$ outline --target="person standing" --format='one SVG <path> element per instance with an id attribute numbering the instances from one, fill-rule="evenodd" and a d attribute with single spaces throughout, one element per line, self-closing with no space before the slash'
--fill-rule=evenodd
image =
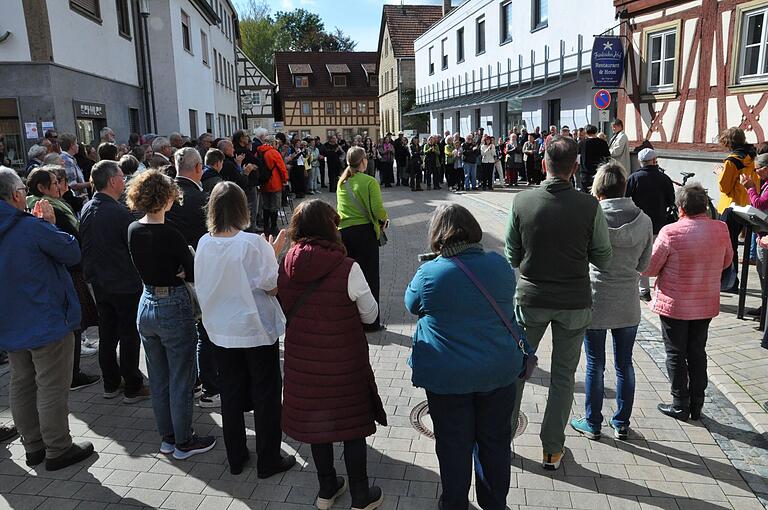
<path id="1" fill-rule="evenodd" d="M 194 387 L 196 377 L 195 356 L 197 341 L 194 314 L 189 293 L 183 282 L 194 282 L 194 261 L 186 239 L 176 227 L 164 220 L 166 215 L 180 195 L 180 188 L 168 177 L 155 169 L 141 174 L 131 181 L 127 194 L 127 203 L 131 209 L 145 215 L 141 219 L 132 223 L 128 230 L 128 244 L 132 260 L 142 280 L 144 288 L 139 305 L 137 317 L 138 329 L 144 349 L 153 397 L 152 406 L 158 430 L 161 437 L 160 453 L 182 460 L 210 450 L 215 446 L 215 437 L 198 437 L 192 430 Z M 176 152 L 177 169 L 188 163 L 180 154 L 194 155 L 199 161 L 200 157 L 196 149 L 188 147 Z"/>
<path id="2" fill-rule="evenodd" d="M 397 179 L 398 177 L 397 185 L 409 186 L 408 163 L 409 155 L 408 144 L 408 140 L 404 133 L 400 132 L 393 144 L 395 151 L 395 156 L 397 168 Z"/>
<path id="3" fill-rule="evenodd" d="M 573 401 L 574 375 L 579 362 L 584 334 L 591 321 L 592 300 L 589 273 L 589 263 L 602 270 L 609 266 L 612 251 L 605 217 L 595 198 L 576 191 L 570 181 L 578 166 L 578 148 L 574 139 L 555 136 L 549 143 L 545 154 L 544 167 L 548 177 L 539 188 L 520 193 L 515 199 L 510 210 L 507 228 L 505 254 L 512 267 L 520 269 L 520 280 L 517 290 L 517 317 L 524 329 L 529 343 L 536 350 L 548 326 L 552 326 L 552 355 L 553 363 L 546 410 L 540 433 L 543 449 L 543 468 L 550 470 L 558 470 L 564 454 L 565 430 Z M 518 385 L 513 423 L 517 422 L 524 385 L 521 381 Z"/>
<path id="4" fill-rule="evenodd" d="M 494 167 L 497 157 L 493 137 L 489 136 L 486 136 L 483 141 L 482 145 L 480 146 L 481 160 L 480 185 L 482 190 L 493 190 L 493 181 Z"/>
<path id="5" fill-rule="evenodd" d="M 468 134 L 465 141 L 462 145 L 462 157 L 464 173 L 464 187 L 467 191 L 471 190 L 473 191 L 477 189 L 477 162 L 480 152 L 478 145 L 474 143 L 473 135 Z"/>
<path id="6" fill-rule="evenodd" d="M 308 149 L 311 168 L 308 180 L 308 186 L 309 194 L 314 195 L 320 193 L 320 164 L 322 163 L 319 158 L 320 156 L 320 152 L 317 144 L 317 140 L 313 138 L 309 138 L 309 145 Z"/>
<path id="7" fill-rule="evenodd" d="M 260 186 L 261 196 L 261 204 L 263 209 L 264 227 L 264 232 L 268 235 L 277 235 L 278 231 L 277 222 L 279 209 L 281 208 L 283 188 L 288 179 L 288 172 L 284 161 L 277 149 L 277 139 L 271 136 L 267 136 L 264 143 L 260 145 L 257 149 L 263 160 L 265 169 L 270 175 L 269 180 Z"/>
<path id="8" fill-rule="evenodd" d="M 282 426 L 285 433 L 292 438 L 310 445 L 320 487 L 316 502 L 317 508 L 328 509 L 347 488 L 346 479 L 338 477 L 334 467 L 333 442 L 343 442 L 353 509 L 374 510 L 383 502 L 381 488 L 369 486 L 366 462 L 366 438 L 376 432 L 376 421 L 386 426 L 386 418 L 368 356 L 368 346 L 362 324 L 375 322 L 379 309 L 359 265 L 347 255 L 338 230 L 339 216 L 331 206 L 319 200 L 301 203 L 291 218 L 290 237 L 293 244 L 280 267 L 278 289 L 283 310 L 289 318 L 285 339 L 285 381 Z M 322 333 L 318 328 L 317 317 L 323 317 Z"/>
<path id="9" fill-rule="evenodd" d="M 207 153 L 204 155 L 205 161 L 205 165 L 203 173 L 201 177 L 201 184 L 205 193 L 209 196 L 212 191 L 213 187 L 224 179 L 220 176 L 223 167 L 225 156 L 219 149 L 209 149 Z"/>
<path id="10" fill-rule="evenodd" d="M 379 149 L 380 158 L 382 169 L 380 176 L 380 180 L 384 187 L 388 188 L 392 187 L 392 183 L 394 182 L 393 165 L 395 154 L 395 149 L 392 143 L 390 134 L 384 137 L 384 138 L 378 149 Z"/>
<path id="11" fill-rule="evenodd" d="M 628 178 L 626 195 L 652 220 L 654 240 L 662 228 L 672 221 L 671 214 L 675 201 L 675 194 L 672 180 L 660 170 L 655 151 L 649 148 L 644 148 L 637 154 L 641 167 Z M 651 301 L 650 283 L 648 276 L 641 276 L 639 286 L 640 299 L 647 302 Z"/>
<path id="12" fill-rule="evenodd" d="M 524 160 L 525 171 L 527 178 L 527 185 L 540 185 L 542 174 L 539 168 L 538 153 L 538 146 L 533 134 L 528 134 L 528 140 L 523 144 L 522 149 Z"/>
<path id="13" fill-rule="evenodd" d="M 328 185 L 330 193 L 335 193 L 337 188 L 338 179 L 341 172 L 341 158 L 344 154 L 342 149 L 338 142 L 336 135 L 331 135 L 326 144 L 324 144 L 322 152 L 326 162 L 326 166 L 328 173 Z"/>
<path id="14" fill-rule="evenodd" d="M 482 509 L 505 509 L 511 474 L 512 414 L 518 377 L 524 370 L 523 347 L 527 353 L 532 351 L 525 341 L 514 316 L 515 272 L 500 254 L 484 251 L 482 244 L 482 229 L 470 212 L 458 204 L 442 204 L 435 210 L 429 224 L 429 243 L 432 253 L 419 257 L 427 261 L 417 270 L 405 292 L 405 307 L 418 318 L 410 361 L 413 385 L 425 389 L 435 433 L 435 448 L 439 463 L 442 486 L 439 507 L 448 510 L 467 509 L 474 449 L 477 453 L 475 468 L 477 501 Z M 467 314 L 464 300 L 477 304 L 472 314 Z M 513 337 L 514 333 L 523 341 L 522 347 Z"/>
<path id="15" fill-rule="evenodd" d="M 610 155 L 613 159 L 615 159 L 630 173 L 632 172 L 629 143 L 628 138 L 624 130 L 623 120 L 617 118 L 612 123 L 613 135 L 608 143 Z"/>
<path id="16" fill-rule="evenodd" d="M 73 367 L 74 339 L 72 331 L 79 328 L 81 311 L 74 285 L 66 268 L 80 262 L 81 254 L 77 239 L 54 226 L 55 216 L 53 207 L 44 199 L 36 203 L 31 214 L 25 213 L 27 188 L 13 169 L 0 166 L 0 267 L 12 292 L 0 292 L 0 302 L 6 318 L 0 327 L 0 350 L 7 351 L 10 365 L 9 405 L 26 453 L 26 463 L 30 468 L 44 462 L 48 471 L 58 470 L 88 458 L 94 451 L 92 443 L 73 444 L 69 429 L 68 402 Z"/>
<path id="17" fill-rule="evenodd" d="M 602 409 L 604 392 L 605 346 L 607 330 L 611 331 L 613 342 L 614 364 L 616 371 L 616 410 L 609 422 L 616 439 L 627 440 L 635 392 L 635 376 L 632 358 L 632 352 L 641 316 L 639 296 L 636 291 L 639 274 L 648 267 L 653 247 L 653 233 L 651 220 L 631 199 L 625 197 L 627 180 L 625 170 L 615 161 L 599 166 L 590 187 L 592 194 L 598 199 L 607 222 L 612 250 L 612 260 L 606 269 L 590 266 L 590 277 L 594 299 L 591 323 L 585 334 L 584 347 L 587 362 L 585 383 L 586 413 L 584 417 L 571 419 L 571 427 L 592 440 L 600 440 L 603 420 Z"/>
<path id="18" fill-rule="evenodd" d="M 380 188 L 377 181 L 364 173 L 367 162 L 363 148 L 351 148 L 347 155 L 348 166 L 341 177 L 337 191 L 337 207 L 340 218 L 339 228 L 342 240 L 349 256 L 359 264 L 375 299 L 379 304 L 380 275 L 379 270 L 379 241 L 388 221 L 387 212 L 384 207 Z M 383 329 L 378 316 L 375 321 L 365 326 L 365 331 L 378 331 Z"/>
<path id="19" fill-rule="evenodd" d="M 80 149 L 75 135 L 68 133 L 62 133 L 59 140 L 59 144 L 62 150 L 60 154 L 67 172 L 68 186 L 74 196 L 79 197 L 81 201 L 86 199 L 91 188 L 91 184 L 86 179 L 84 174 L 75 158 Z M 80 207 L 74 211 L 78 214 L 80 213 Z"/>
<path id="20" fill-rule="evenodd" d="M 131 259 L 128 247 L 128 228 L 134 219 L 128 209 L 118 201 L 125 189 L 124 175 L 115 161 L 104 160 L 94 165 L 90 176 L 96 190 L 93 198 L 83 208 L 80 227 L 83 251 L 83 267 L 85 279 L 92 285 L 99 315 L 99 361 L 104 383 L 104 398 L 113 399 L 124 393 L 123 402 L 128 405 L 150 398 L 149 388 L 144 385 L 143 376 L 139 368 L 140 342 L 136 326 L 137 309 L 142 287 L 141 280 Z M 117 354 L 118 345 L 120 351 L 119 364 Z"/>
<path id="21" fill-rule="evenodd" d="M 422 191 L 421 183 L 422 179 L 422 149 L 419 143 L 418 137 L 414 136 L 411 140 L 409 147 L 408 169 L 409 181 L 411 191 Z"/>
<path id="22" fill-rule="evenodd" d="M 436 142 L 435 136 L 431 136 L 423 147 L 425 180 L 427 189 L 432 189 L 433 185 L 433 179 L 435 182 L 435 190 L 439 187 L 436 182 L 438 171 L 438 155 L 439 147 Z"/>
<path id="23" fill-rule="evenodd" d="M 597 171 L 598 166 L 606 162 L 612 157 L 607 142 L 597 137 L 597 127 L 593 125 L 587 125 L 585 129 L 586 136 L 583 140 L 579 141 L 579 149 L 581 170 L 580 171 L 580 180 L 581 190 L 587 193 L 590 193 L 592 182 Z M 629 172 L 628 168 L 624 167 L 627 172 Z"/>
<path id="24" fill-rule="evenodd" d="M 216 184 L 210 198 L 207 215 L 209 232 L 200 240 L 194 262 L 195 284 L 205 327 L 213 343 L 218 366 L 228 368 L 220 373 L 221 406 L 225 445 L 231 474 L 241 474 L 250 457 L 246 436 L 244 409 L 253 409 L 256 438 L 257 476 L 263 479 L 291 469 L 296 461 L 294 456 L 283 457 L 281 453 L 281 400 L 282 384 L 278 338 L 285 333 L 285 319 L 277 299 L 278 262 L 276 256 L 284 248 L 285 238 L 283 231 L 274 239 L 246 232 L 250 219 L 246 198 L 243 190 L 229 181 Z"/>
<path id="25" fill-rule="evenodd" d="M 653 303 L 653 311 L 659 314 L 667 357 L 666 365 L 671 385 L 672 403 L 657 405 L 661 413 L 682 421 L 700 418 L 708 383 L 706 346 L 709 324 L 720 312 L 720 285 L 722 271 L 732 265 L 733 253 L 727 226 L 707 215 L 709 201 L 706 190 L 699 183 L 688 183 L 677 191 L 676 198 L 680 219 L 675 223 L 663 227 L 655 241 L 650 264 L 644 275 L 656 278 L 656 298 Z"/>

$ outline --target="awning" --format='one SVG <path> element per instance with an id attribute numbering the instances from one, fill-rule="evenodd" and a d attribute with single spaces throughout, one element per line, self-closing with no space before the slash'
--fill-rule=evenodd
<path id="1" fill-rule="evenodd" d="M 542 83 L 509 89 L 505 88 L 451 98 L 426 105 L 419 106 L 404 114 L 405 116 L 427 113 L 432 111 L 470 107 L 509 101 L 518 101 L 540 97 L 560 88 L 570 85 L 579 80 L 575 78 L 570 80 Z"/>
<path id="2" fill-rule="evenodd" d="M 310 64 L 288 64 L 289 72 L 292 74 L 312 74 L 313 72 Z"/>

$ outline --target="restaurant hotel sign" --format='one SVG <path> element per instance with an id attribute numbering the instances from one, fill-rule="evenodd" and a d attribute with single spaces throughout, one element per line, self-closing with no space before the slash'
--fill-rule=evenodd
<path id="1" fill-rule="evenodd" d="M 624 72 L 624 63 L 625 57 L 624 48 L 620 38 L 616 36 L 595 36 L 591 57 L 591 70 L 594 87 L 614 89 L 620 88 Z"/>

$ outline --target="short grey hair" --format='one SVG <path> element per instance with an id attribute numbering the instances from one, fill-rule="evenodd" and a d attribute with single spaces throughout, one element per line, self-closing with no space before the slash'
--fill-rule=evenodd
<path id="1" fill-rule="evenodd" d="M 170 142 L 167 138 L 163 137 L 155 137 L 152 142 L 152 150 L 155 152 L 159 152 L 163 149 L 171 146 Z"/>
<path id="2" fill-rule="evenodd" d="M 113 135 L 114 133 L 114 132 L 111 128 L 107 127 L 105 127 L 100 130 L 100 139 L 103 141 L 106 136 L 111 132 Z"/>
<path id="3" fill-rule="evenodd" d="M 7 202 L 11 200 L 14 192 L 19 188 L 23 186 L 23 183 L 16 171 L 5 166 L 0 166 L 0 199 Z"/>
<path id="4" fill-rule="evenodd" d="M 755 167 L 758 168 L 764 167 L 768 167 L 768 153 L 764 153 L 762 154 L 758 154 L 755 160 Z"/>
<path id="5" fill-rule="evenodd" d="M 262 141 L 267 144 L 273 144 L 276 139 L 275 135 L 267 134 Z"/>
<path id="6" fill-rule="evenodd" d="M 623 166 L 615 160 L 612 160 L 599 166 L 596 173 L 591 189 L 592 195 L 598 198 L 603 198 L 612 199 L 624 197 L 626 191 L 627 181 L 627 173 Z"/>
<path id="7" fill-rule="evenodd" d="M 59 137 L 59 145 L 64 151 L 68 151 L 73 145 L 77 143 L 77 139 L 75 135 L 71 133 L 62 133 Z"/>
<path id="8" fill-rule="evenodd" d="M 111 178 L 117 175 L 120 170 L 117 162 L 112 160 L 101 160 L 94 165 L 91 171 L 91 180 L 96 190 L 97 191 L 101 191 L 107 187 Z"/>
<path id="9" fill-rule="evenodd" d="M 196 148 L 188 147 L 184 147 L 177 150 L 174 154 L 175 166 L 178 174 L 192 172 L 198 164 L 202 164 L 202 160 L 199 152 Z"/>
<path id="10" fill-rule="evenodd" d="M 545 157 L 546 169 L 549 174 L 560 177 L 569 177 L 573 171 L 575 166 L 578 154 L 578 145 L 576 141 L 569 137 L 558 136 L 553 137 L 547 146 L 545 153 Z"/>
<path id="11" fill-rule="evenodd" d="M 183 141 L 183 136 L 178 132 L 174 132 L 170 134 L 168 138 L 170 140 L 176 140 Z"/>
<path id="12" fill-rule="evenodd" d="M 262 127 L 259 127 L 254 130 L 254 137 L 259 139 L 263 142 L 265 140 L 268 134 L 268 130 Z"/>
<path id="13" fill-rule="evenodd" d="M 63 165 L 64 163 L 62 158 L 60 154 L 53 152 L 46 155 L 43 159 L 43 164 L 48 165 Z"/>
<path id="14" fill-rule="evenodd" d="M 675 198 L 675 203 L 678 208 L 683 210 L 687 216 L 694 216 L 707 212 L 709 198 L 706 191 L 699 182 L 690 182 L 678 189 Z"/>
<path id="15" fill-rule="evenodd" d="M 35 159 L 42 160 L 48 152 L 46 147 L 36 144 L 29 149 L 28 154 L 28 159 Z"/>

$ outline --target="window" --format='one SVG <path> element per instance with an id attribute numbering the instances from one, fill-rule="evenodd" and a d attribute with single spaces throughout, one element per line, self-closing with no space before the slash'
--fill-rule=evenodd
<path id="1" fill-rule="evenodd" d="M 211 113 L 206 112 L 205 116 L 206 122 L 206 132 L 209 133 L 213 133 L 214 115 Z"/>
<path id="2" fill-rule="evenodd" d="M 189 109 L 189 130 L 191 138 L 197 138 L 198 134 L 197 119 L 197 110 Z"/>
<path id="3" fill-rule="evenodd" d="M 547 27 L 548 22 L 548 0 L 532 0 L 532 10 L 531 31 Z"/>
<path id="4" fill-rule="evenodd" d="M 456 30 L 456 43 L 457 59 L 457 63 L 460 63 L 464 61 L 464 29 L 463 27 Z"/>
<path id="5" fill-rule="evenodd" d="M 71 9 L 81 14 L 100 22 L 101 21 L 100 10 L 100 4 L 99 0 L 70 0 L 69 4 Z"/>
<path id="6" fill-rule="evenodd" d="M 743 13 L 741 24 L 741 29 L 739 65 L 739 82 L 759 81 L 768 78 L 768 32 L 766 28 L 768 13 L 768 7 Z"/>
<path id="7" fill-rule="evenodd" d="M 359 102 L 357 107 L 358 113 L 363 115 L 367 113 L 367 103 L 365 102 Z"/>
<path id="8" fill-rule="evenodd" d="M 448 68 L 448 66 L 447 43 L 448 40 L 449 39 L 445 38 L 441 40 L 441 69 L 444 70 Z"/>
<path id="9" fill-rule="evenodd" d="M 334 102 L 325 102 L 324 108 L 326 116 L 327 115 L 335 115 L 335 106 Z"/>
<path id="10" fill-rule="evenodd" d="M 333 75 L 333 86 L 336 87 L 346 87 L 347 85 L 347 76 L 345 75 Z"/>
<path id="11" fill-rule="evenodd" d="M 388 57 L 389 53 L 388 48 L 388 38 L 385 37 L 384 40 L 384 56 L 387 57 Z"/>
<path id="12" fill-rule="evenodd" d="M 261 93 L 260 91 L 252 91 L 250 95 L 251 99 L 252 105 L 257 106 L 262 106 Z"/>
<path id="13" fill-rule="evenodd" d="M 326 139 L 330 139 L 330 137 L 335 135 L 336 134 L 336 130 L 331 129 L 327 129 L 326 132 Z"/>
<path id="14" fill-rule="evenodd" d="M 129 108 L 129 121 L 130 131 L 133 133 L 140 133 L 141 131 L 139 119 L 139 108 Z"/>
<path id="15" fill-rule="evenodd" d="M 299 76 L 294 76 L 294 83 L 296 88 L 308 88 L 309 86 L 308 80 L 308 76 L 304 75 L 297 75 Z"/>
<path id="16" fill-rule="evenodd" d="M 648 36 L 647 45 L 647 89 L 651 91 L 670 90 L 674 88 L 676 59 L 676 29 L 653 33 Z"/>
<path id="17" fill-rule="evenodd" d="M 200 34 L 201 38 L 201 47 L 202 61 L 204 65 L 209 66 L 208 38 L 206 33 L 202 30 Z"/>
<path id="18" fill-rule="evenodd" d="M 305 101 L 301 103 L 301 114 L 304 116 L 311 116 L 312 114 L 312 109 L 311 102 L 307 101 Z"/>
<path id="19" fill-rule="evenodd" d="M 428 59 L 429 69 L 429 75 L 433 75 L 434 73 L 433 51 L 433 46 L 428 49 L 428 55 L 429 61 Z"/>
<path id="20" fill-rule="evenodd" d="M 344 101 L 346 102 L 342 102 L 341 107 L 341 113 L 347 115 L 351 114 L 351 103 Z"/>
<path id="21" fill-rule="evenodd" d="M 116 5 L 118 26 L 119 34 L 130 39 L 131 35 L 130 16 L 130 9 L 128 4 L 128 0 L 116 0 Z"/>
<path id="22" fill-rule="evenodd" d="M 389 75 L 390 81 L 390 90 L 394 90 L 394 70 L 391 70 Z"/>
<path id="23" fill-rule="evenodd" d="M 513 15 L 512 17 L 513 12 L 511 0 L 501 5 L 500 30 L 500 44 L 503 44 L 512 41 Z"/>
<path id="24" fill-rule="evenodd" d="M 476 53 L 477 55 L 481 54 L 485 52 L 485 21 L 484 17 L 476 19 Z"/>
<path id="25" fill-rule="evenodd" d="M 376 74 L 370 74 L 369 77 L 369 86 L 373 87 L 376 86 L 377 80 L 378 79 Z"/>
<path id="26" fill-rule="evenodd" d="M 226 116 L 222 114 L 218 114 L 218 121 L 219 137 L 223 137 L 228 135 L 227 131 L 226 133 L 227 125 Z"/>
<path id="27" fill-rule="evenodd" d="M 190 21 L 189 15 L 182 11 L 181 12 L 182 38 L 183 42 L 183 46 L 186 51 L 192 52 L 191 42 Z"/>
<path id="28" fill-rule="evenodd" d="M 216 49 L 214 47 L 213 51 L 214 61 L 215 75 L 215 79 L 216 83 L 220 83 L 220 74 L 219 55 Z"/>

